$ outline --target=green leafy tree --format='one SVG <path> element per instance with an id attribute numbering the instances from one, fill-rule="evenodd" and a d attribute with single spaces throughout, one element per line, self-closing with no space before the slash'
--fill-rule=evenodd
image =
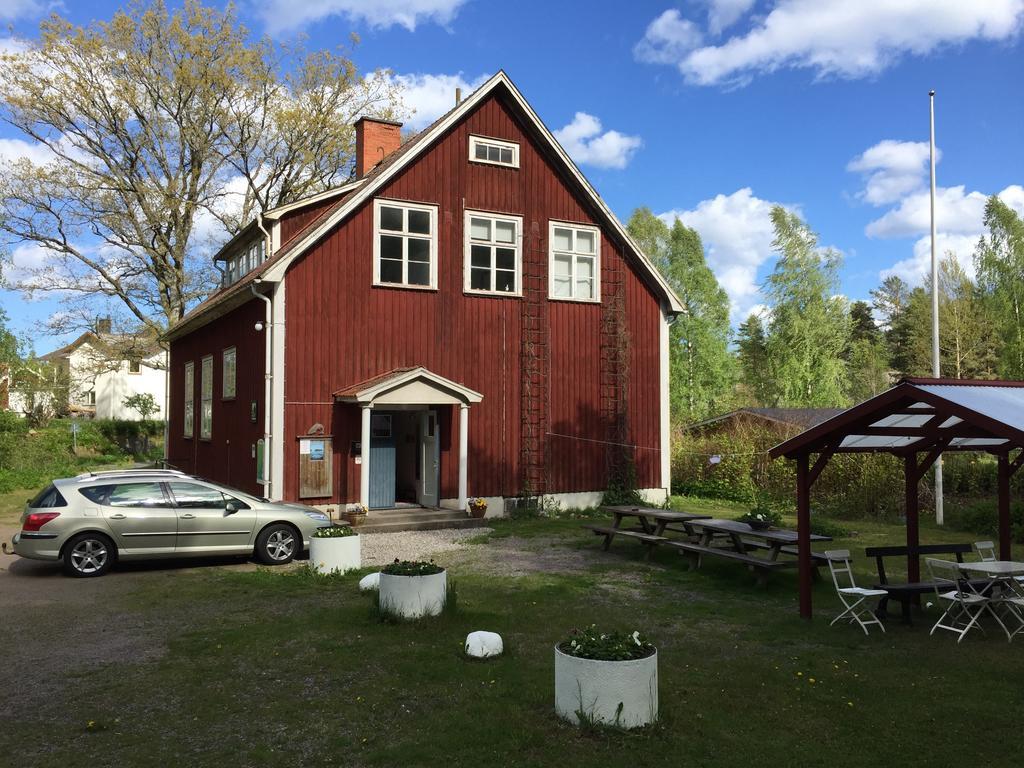
<path id="1" fill-rule="evenodd" d="M 850 307 L 850 338 L 845 357 L 849 374 L 847 393 L 852 402 L 859 402 L 874 396 L 888 388 L 890 384 L 888 352 L 882 332 L 875 322 L 871 305 L 864 301 L 854 301 Z"/>
<path id="2" fill-rule="evenodd" d="M 254 39 L 238 22 L 234 5 L 211 9 L 194 0 L 171 12 L 162 0 L 149 0 L 117 12 L 111 20 L 81 28 L 55 14 L 41 24 L 39 38 L 29 50 L 0 57 L 0 116 L 27 139 L 38 143 L 53 159 L 38 164 L 26 159 L 5 166 L 0 173 L 0 197 L 5 203 L 0 229 L 11 242 L 35 243 L 49 254 L 48 262 L 18 283 L 28 293 L 57 293 L 75 308 L 83 297 L 104 299 L 118 307 L 129 323 L 156 334 L 175 322 L 216 283 L 202 247 L 204 235 L 218 218 L 232 234 L 257 212 L 322 190 L 348 177 L 353 151 L 352 119 L 364 113 L 393 116 L 396 95 L 388 77 L 361 77 L 343 55 L 283 49 L 268 38 Z"/>
<path id="3" fill-rule="evenodd" d="M 124 406 L 137 412 L 143 420 L 147 420 L 153 415 L 158 412 L 159 407 L 154 397 L 151 393 L 138 393 L 123 398 L 123 404 Z"/>
<path id="4" fill-rule="evenodd" d="M 628 223 L 629 232 L 655 264 L 679 296 L 686 310 L 670 328 L 670 396 L 672 420 L 676 425 L 695 422 L 719 410 L 731 400 L 734 375 L 734 360 L 729 350 L 730 334 L 728 297 L 707 265 L 699 233 L 677 221 L 670 227 L 645 207 L 635 211 Z"/>
<path id="5" fill-rule="evenodd" d="M 998 371 L 1000 377 L 1017 380 L 1024 379 L 1024 219 L 995 195 L 986 202 L 984 222 L 989 232 L 980 240 L 975 255 L 975 260 L 979 282 L 992 317 L 1000 344 Z"/>
<path id="6" fill-rule="evenodd" d="M 764 322 L 758 314 L 751 314 L 738 328 L 737 337 L 738 359 L 740 371 L 740 380 L 749 400 L 755 405 L 766 406 L 774 402 L 774 384 L 768 362 L 767 339 Z"/>
<path id="7" fill-rule="evenodd" d="M 991 379 L 997 376 L 998 360 L 997 350 L 998 340 L 994 325 L 989 314 L 989 306 L 983 301 L 979 291 L 953 253 L 948 253 L 940 263 L 939 276 L 939 326 L 940 368 L 942 374 L 960 379 L 965 378 Z"/>
<path id="8" fill-rule="evenodd" d="M 817 236 L 798 215 L 776 205 L 771 214 L 775 235 L 773 246 L 780 256 L 763 290 L 771 305 L 771 317 L 767 338 L 767 355 L 776 386 L 775 405 L 790 407 L 828 407 L 846 403 L 846 364 L 842 356 L 849 340 L 850 322 L 846 301 L 835 295 L 839 287 L 838 272 L 841 256 L 831 248 L 819 249 Z"/>

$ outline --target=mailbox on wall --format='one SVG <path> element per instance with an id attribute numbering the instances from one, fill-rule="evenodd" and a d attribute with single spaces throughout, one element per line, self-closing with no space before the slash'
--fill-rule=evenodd
<path id="1" fill-rule="evenodd" d="M 299 455 L 299 498 L 325 498 L 333 495 L 332 474 L 333 459 L 332 442 L 331 436 L 323 435 L 300 436 L 298 445 Z"/>

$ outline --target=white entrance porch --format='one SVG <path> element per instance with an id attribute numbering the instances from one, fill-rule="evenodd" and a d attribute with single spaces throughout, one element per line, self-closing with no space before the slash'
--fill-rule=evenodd
<path id="1" fill-rule="evenodd" d="M 417 500 L 427 506 L 436 506 L 440 493 L 439 437 L 437 413 L 441 407 L 458 407 L 458 510 L 465 510 L 467 506 L 468 472 L 468 423 L 470 406 L 483 400 L 481 394 L 420 367 L 399 369 L 337 391 L 334 395 L 335 401 L 357 405 L 361 410 L 361 426 L 359 446 L 360 475 L 359 490 L 361 504 L 371 509 L 371 501 L 379 502 L 376 506 L 391 506 L 395 498 L 387 496 L 387 483 L 394 485 L 395 461 L 394 431 L 396 424 L 408 423 L 407 419 L 395 420 L 394 415 L 416 410 L 419 420 L 417 458 L 419 469 Z M 375 462 L 378 466 L 378 472 L 372 472 Z"/>

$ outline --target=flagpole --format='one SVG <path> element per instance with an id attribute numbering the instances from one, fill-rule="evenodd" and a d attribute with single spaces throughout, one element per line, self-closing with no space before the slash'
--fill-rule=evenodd
<path id="1" fill-rule="evenodd" d="M 930 90 L 929 95 L 930 117 L 930 223 L 931 245 L 931 281 L 932 303 L 932 372 L 935 379 L 940 377 L 938 267 L 936 248 L 936 221 L 935 217 L 936 177 L 935 128 L 934 105 L 935 90 Z M 934 483 L 936 524 L 943 525 L 944 520 L 943 497 L 943 472 L 941 453 L 935 463 Z"/>

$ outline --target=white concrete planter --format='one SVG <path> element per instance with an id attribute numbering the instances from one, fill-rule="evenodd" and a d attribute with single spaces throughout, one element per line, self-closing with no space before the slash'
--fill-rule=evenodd
<path id="1" fill-rule="evenodd" d="M 555 646 L 555 708 L 558 715 L 575 724 L 579 724 L 579 713 L 592 722 L 617 726 L 628 729 L 650 724 L 658 718 L 658 703 L 657 652 L 643 659 L 623 661 L 604 661 L 578 658 L 562 652 Z"/>
<path id="2" fill-rule="evenodd" d="M 314 570 L 325 574 L 335 572 L 341 573 L 361 568 L 361 545 L 359 534 L 354 536 L 323 538 L 310 537 L 310 562 Z"/>
<path id="3" fill-rule="evenodd" d="M 393 575 L 381 572 L 379 582 L 379 604 L 384 611 L 406 618 L 416 618 L 440 615 L 446 601 L 447 572 L 443 570 L 439 573 L 420 576 L 409 576 Z"/>

